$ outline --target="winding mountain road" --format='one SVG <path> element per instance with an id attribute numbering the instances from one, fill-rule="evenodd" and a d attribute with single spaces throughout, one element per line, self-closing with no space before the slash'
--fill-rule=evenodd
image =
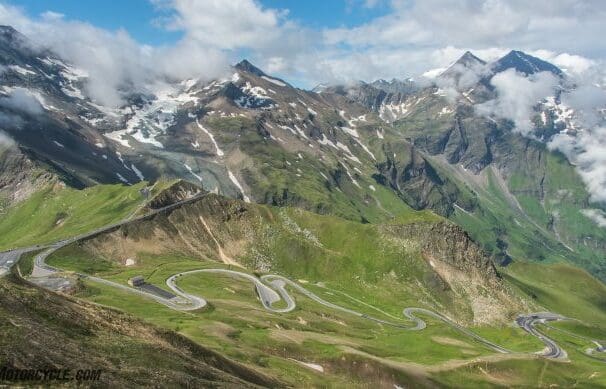
<path id="1" fill-rule="evenodd" d="M 296 302 L 286 289 L 287 287 L 328 308 L 386 325 L 410 331 L 420 331 L 426 328 L 426 322 L 417 316 L 419 314 L 437 319 L 487 347 L 499 353 L 513 353 L 513 352 L 482 337 L 439 313 L 422 308 L 408 307 L 403 310 L 403 318 L 410 320 L 410 325 L 382 319 L 348 308 L 327 301 L 292 280 L 279 275 L 264 275 L 259 278 L 245 272 L 215 268 L 189 270 L 170 276 L 165 283 L 178 297 L 166 298 L 142 289 L 134 288 L 97 277 L 84 274 L 77 274 L 81 278 L 149 298 L 172 309 L 183 311 L 189 311 L 204 308 L 208 303 L 204 298 L 187 293 L 176 284 L 181 277 L 189 275 L 203 273 L 216 274 L 245 280 L 253 283 L 263 308 L 272 313 L 285 313 L 293 311 L 296 307 Z M 97 229 L 91 232 L 50 244 L 17 249 L 0 253 L 0 276 L 7 273 L 23 254 L 28 252 L 42 250 L 35 258 L 32 278 L 46 277 L 62 271 L 48 265 L 44 262 L 48 256 L 60 248 L 75 242 L 119 227 L 125 224 L 144 219 L 164 211 L 195 201 L 205 194 L 198 194 L 190 198 L 153 211 L 143 216 L 126 220 Z M 567 360 L 567 353 L 553 340 L 537 330 L 536 324 L 543 324 L 550 321 L 568 320 L 567 318 L 557 314 L 548 312 L 541 312 L 525 315 L 520 315 L 515 321 L 518 326 L 545 343 L 545 350 L 537 353 L 547 358 L 563 360 Z M 275 308 L 274 305 L 283 301 L 286 307 Z M 369 306 L 377 311 L 381 309 Z"/>
<path id="2" fill-rule="evenodd" d="M 391 326 L 405 330 L 420 331 L 426 328 L 427 323 L 416 314 L 428 316 L 441 321 L 474 340 L 495 351 L 504 354 L 513 352 L 484 338 L 460 325 L 443 315 L 423 308 L 410 307 L 403 309 L 403 315 L 411 324 L 399 323 L 382 319 L 335 304 L 325 300 L 297 283 L 285 277 L 277 275 L 264 275 L 259 278 L 244 272 L 225 269 L 211 268 L 186 271 L 170 276 L 166 281 L 166 285 L 179 297 L 169 299 L 135 288 L 97 277 L 78 273 L 83 279 L 113 287 L 154 300 L 172 309 L 183 311 L 190 311 L 205 308 L 208 304 L 204 298 L 186 292 L 177 285 L 177 281 L 184 276 L 202 273 L 216 274 L 249 281 L 254 285 L 261 304 L 267 310 L 273 313 L 285 313 L 293 311 L 296 307 L 295 301 L 286 288 L 287 286 L 316 302 L 326 307 L 385 325 Z M 547 312 L 519 316 L 515 322 L 522 328 L 538 338 L 546 344 L 546 350 L 539 354 L 551 359 L 567 359 L 567 353 L 559 347 L 557 343 L 538 331 L 533 325 L 547 321 L 566 320 L 563 316 Z M 34 260 L 34 266 L 33 277 L 43 277 L 62 271 L 46 264 L 45 259 L 53 252 L 68 243 L 62 243 L 40 253 Z M 287 306 L 275 309 L 274 305 L 283 300 Z"/>
<path id="3" fill-rule="evenodd" d="M 544 356 L 554 359 L 567 359 L 567 355 L 566 351 L 559 347 L 559 345 L 553 340 L 540 332 L 535 328 L 535 324 L 539 323 L 542 324 L 549 321 L 567 320 L 566 318 L 560 315 L 548 312 L 540 312 L 527 315 L 519 316 L 516 320 L 517 324 L 526 331 L 539 339 L 546 345 L 546 349 L 543 353 Z"/>

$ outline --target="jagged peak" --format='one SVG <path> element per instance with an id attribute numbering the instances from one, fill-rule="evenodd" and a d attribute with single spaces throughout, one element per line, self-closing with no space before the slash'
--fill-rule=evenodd
<path id="1" fill-rule="evenodd" d="M 7 42 L 14 43 L 18 43 L 22 45 L 27 43 L 26 47 L 30 45 L 28 42 L 27 37 L 11 26 L 9 25 L 0 25 L 0 39 L 1 39 Z"/>
<path id="2" fill-rule="evenodd" d="M 9 25 L 0 25 L 0 33 L 5 34 L 18 34 L 19 32 L 11 26 Z"/>
<path id="3" fill-rule="evenodd" d="M 447 79 L 453 78 L 457 80 L 461 77 L 463 73 L 467 72 L 469 70 L 475 73 L 481 73 L 485 67 L 486 62 L 473 54 L 469 51 L 466 51 L 460 58 L 439 74 L 438 78 L 444 79 L 449 78 Z"/>
<path id="4" fill-rule="evenodd" d="M 243 59 L 243 60 L 236 64 L 235 67 L 236 69 L 247 72 L 253 74 L 257 76 L 265 76 L 266 74 L 260 69 L 254 65 L 249 61 L 247 59 Z"/>
<path id="5" fill-rule="evenodd" d="M 470 51 L 466 51 L 455 63 L 464 64 L 474 63 L 478 63 L 483 65 L 487 63 L 486 62 L 475 55 Z"/>
<path id="6" fill-rule="evenodd" d="M 319 93 L 321 93 L 325 91 L 329 88 L 330 88 L 330 85 L 326 83 L 319 83 L 321 84 L 317 84 L 312 90 L 312 92 Z"/>
<path id="7" fill-rule="evenodd" d="M 564 73 L 558 67 L 548 62 L 518 50 L 512 50 L 507 54 L 492 64 L 492 70 L 496 73 L 512 68 L 519 72 L 527 74 L 532 74 L 544 71 L 548 71 L 556 75 L 560 76 Z"/>

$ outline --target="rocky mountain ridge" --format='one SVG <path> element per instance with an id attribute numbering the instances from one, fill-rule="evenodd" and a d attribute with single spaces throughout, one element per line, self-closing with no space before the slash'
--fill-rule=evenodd
<path id="1" fill-rule="evenodd" d="M 131 90 L 124 95 L 126 103 L 119 107 L 104 106 L 86 96 L 87 74 L 46 51 L 32 49 L 18 32 L 4 27 L 0 62 L 6 69 L 0 76 L 0 107 L 4 120 L 3 130 L 35 161 L 43 161 L 54 171 L 60 171 L 67 181 L 87 186 L 96 183 L 152 181 L 164 176 L 188 179 L 209 191 L 253 202 L 294 206 L 365 222 L 379 222 L 395 217 L 403 209 L 431 209 L 463 225 L 500 263 L 507 263 L 513 257 L 528 259 L 553 258 L 571 260 L 602 276 L 606 265 L 599 260 L 601 250 L 593 253 L 587 247 L 602 247 L 606 233 L 590 228 L 592 222 L 580 212 L 594 206 L 569 162 L 543 145 L 514 132 L 510 121 L 478 114 L 475 107 L 495 95 L 489 76 L 509 68 L 528 73 L 545 70 L 561 76 L 561 71 L 531 56 L 514 51 L 490 65 L 468 52 L 430 85 L 422 87 L 411 80 L 367 83 L 322 88 L 320 93 L 298 89 L 281 79 L 268 75 L 245 60 L 234 66 L 231 75 L 207 83 L 199 80 L 159 80 L 144 91 Z M 536 116 L 537 131 L 546 134 L 573 130 L 569 114 L 555 96 Z"/>

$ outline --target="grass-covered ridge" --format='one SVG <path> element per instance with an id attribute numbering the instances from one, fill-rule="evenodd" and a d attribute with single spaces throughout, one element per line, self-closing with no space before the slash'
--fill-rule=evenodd
<path id="1" fill-rule="evenodd" d="M 605 328 L 606 318 L 606 286 L 584 270 L 562 263 L 540 265 L 531 263 L 515 263 L 503 269 L 505 279 L 546 309 L 580 320 L 589 325 Z M 606 339 L 606 331 L 601 336 Z"/>
<path id="2" fill-rule="evenodd" d="M 113 185 L 98 185 L 80 190 L 71 188 L 61 184 L 49 185 L 34 193 L 27 199 L 6 210 L 0 217 L 0 250 L 54 242 L 63 239 L 83 234 L 112 223 L 118 222 L 128 217 L 138 215 L 149 200 L 172 185 L 175 181 L 160 180 L 150 187 L 150 195 L 146 198 L 140 191 L 148 185 L 145 181 L 129 186 L 119 184 Z"/>
<path id="3" fill-rule="evenodd" d="M 119 229 L 87 241 L 84 246 L 89 256 L 100 259 L 95 263 L 85 265 L 87 269 L 113 274 L 107 264 L 126 264 L 127 260 L 136 261 L 150 255 L 177 255 L 205 260 L 219 260 L 218 243 L 226 255 L 238 261 L 250 270 L 264 273 L 273 272 L 292 278 L 327 283 L 347 293 L 363 287 L 378 301 L 382 301 L 399 316 L 403 301 L 411 305 L 425 296 L 431 296 L 424 306 L 448 313 L 462 322 L 496 322 L 510 319 L 517 312 L 520 302 L 503 288 L 496 276 L 494 269 L 479 247 L 473 244 L 464 232 L 449 222 L 427 211 L 410 211 L 382 224 L 361 223 L 332 216 L 320 215 L 294 208 L 283 208 L 244 203 L 210 194 L 194 202 L 154 217 L 125 225 Z M 480 306 L 490 306 L 495 308 L 494 312 L 476 310 L 472 301 L 482 299 Z M 66 248 L 50 258 L 50 263 L 60 259 Z M 70 268 L 70 270 L 87 270 L 82 268 Z"/>

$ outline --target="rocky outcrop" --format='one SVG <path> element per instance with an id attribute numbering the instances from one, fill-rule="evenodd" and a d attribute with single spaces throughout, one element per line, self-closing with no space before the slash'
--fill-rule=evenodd
<path id="1" fill-rule="evenodd" d="M 418 240 L 422 252 L 428 257 L 442 262 L 464 272 L 477 272 L 492 282 L 498 282 L 500 277 L 493 263 L 480 246 L 473 242 L 467 233 L 459 227 L 446 221 L 437 223 L 419 223 L 407 225 L 401 225 L 391 226 L 392 233 L 399 234 L 403 236 L 413 236 Z"/>
<path id="2" fill-rule="evenodd" d="M 389 145 L 388 149 L 398 150 L 398 153 L 394 153 L 390 150 L 386 151 L 387 161 L 377 164 L 378 173 L 373 176 L 379 184 L 389 186 L 393 189 L 411 206 L 416 209 L 423 209 L 428 208 L 444 216 L 449 216 L 454 210 L 453 206 L 457 204 L 463 208 L 470 209 L 475 206 L 475 201 L 462 193 L 458 186 L 439 173 L 427 159 L 410 144 L 404 143 L 395 145 Z"/>
<path id="3" fill-rule="evenodd" d="M 162 191 L 152 199 L 150 201 L 147 207 L 152 210 L 159 209 L 186 199 L 202 192 L 204 190 L 188 181 L 178 180 Z"/>
<path id="4" fill-rule="evenodd" d="M 387 225 L 382 227 L 385 236 L 408 242 L 421 253 L 435 277 L 425 277 L 423 283 L 426 288 L 435 289 L 439 285 L 447 296 L 448 302 L 439 308 L 461 323 L 483 325 L 508 322 L 519 313 L 530 309 L 528 302 L 515 294 L 502 280 L 493 263 L 484 250 L 471 239 L 466 232 L 459 227 L 448 222 L 427 222 L 402 225 Z M 441 282 L 435 283 L 436 277 Z"/>
<path id="5" fill-rule="evenodd" d="M 7 146 L 0 143 L 0 211 L 3 206 L 7 207 L 11 205 L 27 198 L 33 193 L 45 185 L 56 179 L 54 174 L 41 168 L 16 147 L 11 145 Z"/>

